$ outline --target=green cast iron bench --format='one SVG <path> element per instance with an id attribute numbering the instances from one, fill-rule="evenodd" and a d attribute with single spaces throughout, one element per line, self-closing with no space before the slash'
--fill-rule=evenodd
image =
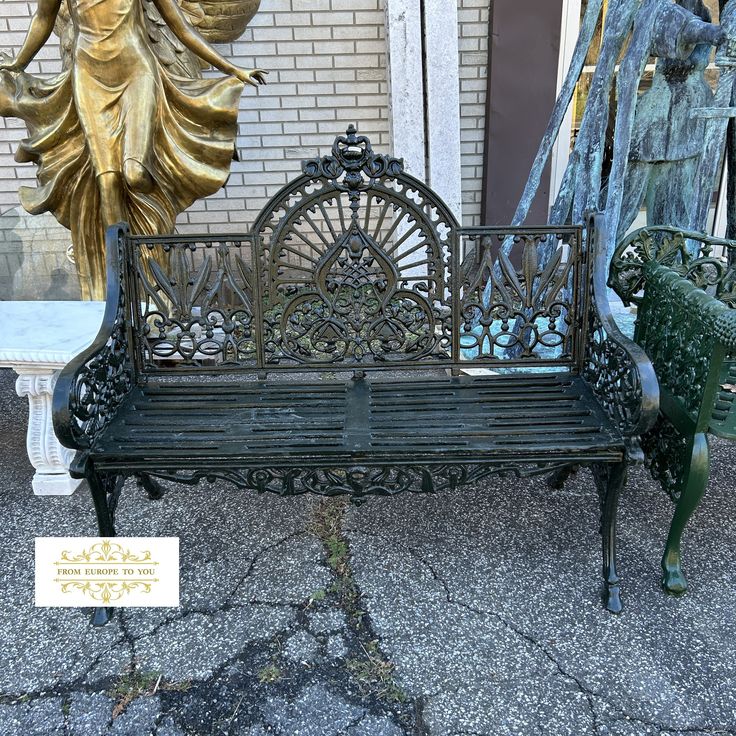
<path id="1" fill-rule="evenodd" d="M 736 441 L 736 242 L 669 227 L 650 227 L 638 230 L 626 237 L 617 248 L 611 266 L 609 283 L 626 304 L 638 306 L 634 339 L 644 348 L 654 364 L 661 391 L 661 407 L 657 424 L 641 438 L 647 465 L 676 505 L 662 560 L 664 589 L 676 595 L 687 591 L 687 581 L 681 568 L 681 541 L 686 525 L 702 499 L 709 477 L 708 434 Z"/>
<path id="2" fill-rule="evenodd" d="M 502 228 L 460 227 L 442 200 L 425 185 L 405 172 L 401 161 L 378 153 L 352 127 L 334 143 L 331 155 L 303 163 L 303 173 L 272 198 L 247 234 L 147 237 L 131 235 L 123 224 L 107 231 L 108 287 L 105 320 L 95 343 L 62 371 L 54 395 L 54 427 L 62 443 L 77 451 L 71 472 L 90 483 L 101 537 L 115 535 L 114 518 L 124 477 L 135 476 L 155 496 L 158 478 L 189 484 L 220 479 L 244 488 L 287 496 L 304 493 L 362 497 L 457 488 L 495 474 L 523 477 L 555 472 L 573 463 L 592 467 L 601 502 L 605 606 L 616 613 L 621 607 L 615 552 L 616 507 L 629 461 L 641 455 L 637 440 L 656 419 L 657 389 L 652 366 L 641 349 L 618 332 L 606 300 L 604 253 L 595 251 L 600 217 L 592 217 L 586 227 Z M 105 623 L 111 611 L 98 608 L 92 622 Z"/>

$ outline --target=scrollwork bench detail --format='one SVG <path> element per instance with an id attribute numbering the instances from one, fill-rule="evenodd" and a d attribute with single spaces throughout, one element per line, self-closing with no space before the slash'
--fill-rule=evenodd
<path id="1" fill-rule="evenodd" d="M 655 427 L 642 438 L 647 466 L 676 505 L 662 560 L 663 584 L 666 591 L 677 595 L 685 593 L 688 586 L 681 563 L 681 541 L 686 526 L 701 501 L 707 485 L 710 469 L 709 434 L 736 441 L 736 242 L 676 228 L 660 226 L 643 228 L 628 235 L 618 246 L 611 264 L 610 284 L 626 304 L 637 304 L 638 310 L 634 338 L 646 351 L 653 363 L 661 389 L 661 408 Z"/>
<path id="2" fill-rule="evenodd" d="M 615 557 L 616 508 L 629 459 L 638 455 L 638 438 L 656 418 L 657 397 L 652 368 L 642 350 L 618 332 L 606 303 L 604 253 L 593 259 L 599 216 L 583 227 L 462 228 L 438 196 L 403 170 L 402 161 L 373 152 L 370 142 L 351 127 L 335 141 L 331 155 L 303 163 L 303 173 L 270 201 L 247 234 L 143 238 L 129 234 L 124 225 L 108 230 L 108 297 L 105 322 L 96 343 L 65 370 L 55 392 L 55 427 L 62 442 L 77 451 L 73 472 L 89 480 L 102 536 L 114 536 L 114 515 L 124 476 L 137 475 L 150 492 L 157 492 L 156 478 L 191 484 L 218 478 L 242 487 L 288 496 L 302 493 L 366 495 L 453 490 L 495 473 L 520 477 L 562 471 L 572 464 L 592 466 L 600 494 L 606 606 L 615 613 L 621 609 Z M 109 612 L 100 610 L 94 622 L 105 622 Z"/>

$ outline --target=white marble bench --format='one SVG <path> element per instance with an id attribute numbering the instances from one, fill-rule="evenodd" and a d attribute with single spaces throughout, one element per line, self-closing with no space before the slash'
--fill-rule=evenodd
<path id="1" fill-rule="evenodd" d="M 27 396 L 29 401 L 29 421 L 27 435 L 27 447 L 29 458 L 36 471 L 32 483 L 35 495 L 70 495 L 81 482 L 70 477 L 67 470 L 74 453 L 60 445 L 54 434 L 51 417 L 52 394 L 59 372 L 72 358 L 91 344 L 101 324 L 105 305 L 100 302 L 50 301 L 0 301 L 0 367 L 10 367 L 17 373 L 16 390 L 19 396 Z"/>

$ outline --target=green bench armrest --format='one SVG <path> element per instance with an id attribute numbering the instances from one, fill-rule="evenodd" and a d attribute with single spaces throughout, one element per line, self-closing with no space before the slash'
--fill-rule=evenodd
<path id="1" fill-rule="evenodd" d="M 619 296 L 626 305 L 633 304 L 639 305 L 643 299 L 644 269 L 646 263 L 654 261 L 668 267 L 731 307 L 736 307 L 736 241 L 713 237 L 703 233 L 664 226 L 651 226 L 636 230 L 625 237 L 618 245 L 613 255 L 610 266 L 608 284 Z"/>
<path id="2" fill-rule="evenodd" d="M 646 351 L 654 365 L 660 385 L 662 410 L 675 425 L 684 432 L 703 432 L 709 428 L 716 398 L 722 387 L 721 377 L 727 357 L 736 350 L 736 312 L 698 287 L 669 267 L 654 260 L 643 265 L 644 295 L 639 307 L 635 339 Z"/>

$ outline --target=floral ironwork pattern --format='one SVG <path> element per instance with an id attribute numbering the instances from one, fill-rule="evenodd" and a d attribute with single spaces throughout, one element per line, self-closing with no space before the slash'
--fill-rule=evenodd
<path id="1" fill-rule="evenodd" d="M 253 324 L 253 277 L 251 265 L 251 242 L 247 235 L 230 239 L 132 239 L 135 305 L 141 306 L 133 312 L 139 364 L 146 370 L 159 370 L 176 367 L 217 365 L 219 369 L 238 367 L 253 363 L 256 351 Z"/>
<path id="2" fill-rule="evenodd" d="M 616 249 L 610 267 L 609 284 L 626 304 L 641 304 L 643 297 L 644 279 L 644 267 L 646 263 L 655 261 L 670 268 L 700 288 L 731 307 L 736 307 L 736 242 L 709 236 L 703 233 L 682 230 L 671 227 L 660 226 L 639 229 L 626 237 Z M 720 249 L 722 253 L 716 254 L 715 249 Z"/>
<path id="3" fill-rule="evenodd" d="M 644 452 L 647 466 L 653 479 L 659 482 L 674 503 L 679 500 L 685 473 L 690 441 L 687 435 L 681 433 L 675 427 L 661 412 L 652 431 L 642 435 L 642 448 Z"/>
<path id="4" fill-rule="evenodd" d="M 679 401 L 695 420 L 701 411 L 705 389 L 711 368 L 711 358 L 716 340 L 726 338 L 729 324 L 733 322 L 732 330 L 736 335 L 736 314 L 688 281 L 684 280 L 672 269 L 650 262 L 645 269 L 647 295 L 639 308 L 637 338 L 652 360 L 660 382 Z"/>
<path id="5" fill-rule="evenodd" d="M 600 230 L 605 226 L 602 214 L 592 217 L 587 230 L 590 254 L 594 261 L 592 277 L 589 281 L 590 297 L 584 361 L 582 367 L 582 374 L 614 423 L 629 441 L 629 454 L 641 461 L 641 451 L 638 438 L 652 427 L 656 420 L 659 400 L 659 391 L 654 369 L 644 350 L 622 334 L 613 318 L 608 301 L 604 276 L 606 256 L 601 244 Z"/>
<path id="6" fill-rule="evenodd" d="M 176 482 L 194 485 L 204 480 L 210 482 L 222 480 L 242 488 L 288 496 L 310 493 L 326 496 L 348 494 L 353 498 L 370 495 L 391 496 L 404 492 L 431 493 L 444 490 L 452 490 L 465 484 L 472 484 L 492 475 L 497 475 L 520 478 L 546 474 L 562 468 L 563 464 L 551 461 L 531 464 L 507 463 L 496 465 L 477 464 L 415 465 L 380 465 L 315 468 L 272 468 L 212 470 L 147 471 L 150 475 Z"/>
<path id="7" fill-rule="evenodd" d="M 632 357 L 624 346 L 613 338 L 595 310 L 591 310 L 584 368 L 584 376 L 616 425 L 628 436 L 637 435 L 641 420 L 642 392 L 641 379 L 638 373 L 632 369 Z"/>
<path id="8" fill-rule="evenodd" d="M 55 387 L 53 415 L 54 428 L 58 438 L 67 447 L 85 448 L 91 446 L 95 438 L 108 426 L 118 408 L 133 387 L 133 368 L 129 350 L 127 300 L 121 277 L 125 273 L 124 258 L 125 231 L 112 228 L 107 234 L 108 299 L 102 325 L 93 344 L 68 364 L 62 371 Z"/>
<path id="9" fill-rule="evenodd" d="M 572 363 L 576 357 L 575 331 L 570 329 L 576 322 L 585 302 L 585 294 L 579 294 L 583 267 L 581 232 L 580 228 L 560 228 L 558 232 L 547 230 L 504 231 L 478 228 L 466 231 L 466 240 L 472 248 L 472 257 L 466 256 L 461 280 L 460 329 L 464 351 L 473 358 L 490 360 L 536 358 L 547 362 Z"/>
<path id="10" fill-rule="evenodd" d="M 435 353 L 439 340 L 435 333 L 437 321 L 432 306 L 423 295 L 409 289 L 399 287 L 399 275 L 394 263 L 355 222 L 350 230 L 325 253 L 315 274 L 315 287 L 304 290 L 284 305 L 278 328 L 272 331 L 272 342 L 266 344 L 267 350 L 272 346 L 285 357 L 304 362 L 329 362 L 350 359 L 360 363 L 363 359 L 400 361 L 404 359 L 416 359 Z M 440 357 L 448 357 L 448 350 L 440 350 Z"/>

